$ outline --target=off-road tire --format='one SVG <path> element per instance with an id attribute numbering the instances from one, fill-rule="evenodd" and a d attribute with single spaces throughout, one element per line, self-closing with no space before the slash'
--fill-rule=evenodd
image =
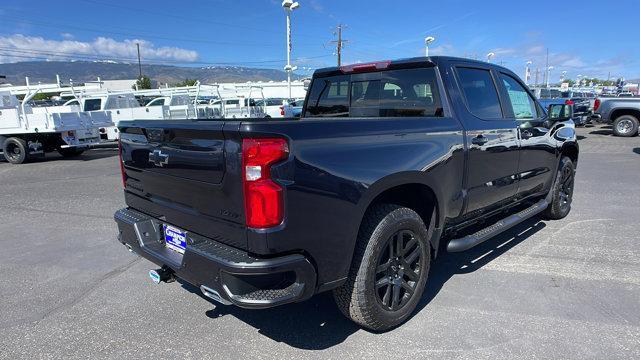
<path id="1" fill-rule="evenodd" d="M 554 220 L 561 219 L 567 216 L 570 212 L 573 195 L 573 190 L 575 178 L 575 168 L 572 160 L 568 157 L 562 157 L 559 166 L 553 186 L 551 190 L 550 197 L 551 200 L 547 208 L 543 213 L 543 217 L 550 220 Z"/>
<path id="2" fill-rule="evenodd" d="M 420 216 L 414 210 L 396 205 L 384 204 L 373 207 L 367 212 L 360 229 L 354 252 L 352 263 L 347 280 L 343 285 L 333 291 L 334 298 L 338 307 L 345 316 L 361 326 L 374 331 L 382 331 L 390 329 L 404 322 L 414 311 L 422 296 L 427 280 L 431 259 L 431 251 L 429 239 L 429 232 Z M 407 231 L 414 235 L 419 245 L 419 257 L 417 261 L 420 267 L 417 280 L 413 282 L 414 290 L 407 299 L 405 305 L 394 311 L 384 308 L 383 301 L 379 300 L 379 290 L 376 290 L 376 277 L 380 275 L 378 262 L 383 254 L 389 251 L 389 242 L 393 243 L 392 237 L 400 231 Z"/>

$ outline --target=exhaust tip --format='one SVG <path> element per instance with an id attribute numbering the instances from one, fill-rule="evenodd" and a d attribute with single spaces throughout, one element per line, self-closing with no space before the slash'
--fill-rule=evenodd
<path id="1" fill-rule="evenodd" d="M 200 285 L 200 289 L 204 296 L 224 305 L 229 305 L 233 304 L 229 301 L 221 297 L 219 293 L 215 290 L 208 287 L 204 285 Z"/>

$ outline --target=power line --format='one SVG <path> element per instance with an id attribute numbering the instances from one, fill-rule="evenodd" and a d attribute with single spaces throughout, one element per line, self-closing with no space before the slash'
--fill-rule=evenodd
<path id="1" fill-rule="evenodd" d="M 123 6 L 120 4 L 108 3 L 92 0 L 84 0 L 84 2 L 102 6 L 125 10 L 138 14 L 142 12 L 146 14 L 150 14 L 182 20 L 192 24 L 195 21 L 202 23 L 207 23 L 209 24 L 223 26 L 240 29 L 255 31 L 261 34 L 269 33 L 274 34 L 279 34 L 279 31 L 267 31 L 263 28 L 256 28 L 237 24 L 214 21 L 208 18 L 198 18 L 183 16 L 177 14 L 151 10 L 147 8 L 139 8 L 127 6 Z M 299 37 L 306 37 L 310 39 L 319 39 L 316 37 L 301 35 L 296 35 Z"/>
<path id="2" fill-rule="evenodd" d="M 87 60 L 91 61 L 100 60 L 109 60 L 125 62 L 136 62 L 136 58 L 109 57 L 100 55 L 49 51 L 28 49 L 19 49 L 4 47 L 0 47 L 0 55 L 20 58 L 46 60 L 53 58 L 60 58 L 74 60 Z M 185 61 L 156 59 L 157 62 L 163 64 L 182 64 L 205 65 L 227 65 L 250 64 L 263 64 L 280 63 L 286 60 L 281 59 L 254 61 L 237 61 L 233 62 L 225 61 L 197 61 L 191 62 Z M 310 57 L 306 57 L 303 59 L 318 59 L 333 56 L 327 54 Z M 146 64 L 153 64 L 153 61 L 141 61 Z"/>

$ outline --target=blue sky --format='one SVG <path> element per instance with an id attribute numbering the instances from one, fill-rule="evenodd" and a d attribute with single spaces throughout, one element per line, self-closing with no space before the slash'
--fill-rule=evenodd
<path id="1" fill-rule="evenodd" d="M 496 54 L 494 59 L 522 75 L 526 60 L 533 60 L 533 69 L 544 69 L 547 47 L 554 82 L 564 70 L 570 78 L 580 75 L 604 78 L 611 77 L 640 78 L 640 0 L 619 0 L 615 2 L 585 0 L 564 6 L 561 1 L 462 1 L 376 1 L 300 0 L 301 6 L 293 13 L 293 60 L 301 68 L 316 68 L 336 64 L 333 29 L 339 23 L 347 24 L 343 37 L 348 40 L 343 52 L 343 63 L 350 63 L 424 55 L 424 37 L 430 35 L 437 38 L 430 48 L 432 55 L 448 55 L 484 58 L 489 51 Z M 28 2 L 4 0 L 0 6 L 0 62 L 53 59 L 108 59 L 118 61 L 132 60 L 136 57 L 135 42 L 141 43 L 143 61 L 194 66 L 236 65 L 256 67 L 283 68 L 285 56 L 285 17 L 279 1 L 268 0 L 132 1 L 94 0 L 56 1 L 33 0 Z"/>

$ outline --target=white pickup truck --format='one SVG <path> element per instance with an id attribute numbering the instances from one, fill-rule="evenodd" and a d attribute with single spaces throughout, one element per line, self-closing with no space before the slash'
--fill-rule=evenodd
<path id="1" fill-rule="evenodd" d="M 49 107 L 32 107 L 27 104 L 38 91 L 33 92 L 25 96 L 21 103 L 10 91 L 0 91 L 0 148 L 6 160 L 13 164 L 20 164 L 36 157 L 42 157 L 47 152 L 58 151 L 63 157 L 76 156 L 82 153 L 90 146 L 100 144 L 99 128 L 113 126 L 110 114 L 105 111 L 89 112 L 81 111 L 80 106 L 72 105 Z"/>

